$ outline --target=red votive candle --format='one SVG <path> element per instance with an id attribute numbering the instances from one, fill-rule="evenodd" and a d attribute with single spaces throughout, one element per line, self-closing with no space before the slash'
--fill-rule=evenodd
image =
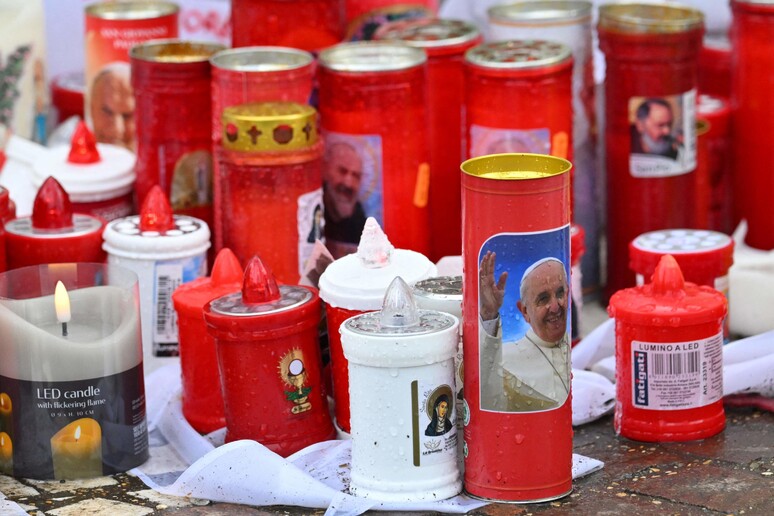
<path id="1" fill-rule="evenodd" d="M 135 180 L 135 155 L 124 147 L 108 144 L 96 143 L 96 139 L 85 123 L 80 121 L 72 137 L 70 147 L 58 146 L 41 155 L 33 164 L 33 184 L 39 187 L 45 179 L 51 176 L 58 180 L 69 195 L 72 205 L 73 211 L 98 217 L 108 221 L 127 216 L 134 212 L 133 187 Z"/>
<path id="2" fill-rule="evenodd" d="M 169 199 L 174 212 L 199 218 L 212 226 L 212 205 L 211 100 L 211 79 L 209 58 L 225 47 L 217 44 L 170 40 L 148 42 L 133 46 L 130 53 L 137 133 L 137 179 L 136 183 L 137 203 L 140 207 L 153 185 L 159 185 Z"/>
<path id="3" fill-rule="evenodd" d="M 571 49 L 564 44 L 550 41 L 528 40 L 495 42 L 481 45 L 468 51 L 465 56 L 467 77 L 466 102 L 466 129 L 469 157 L 513 152 L 547 154 L 562 158 L 572 157 L 572 77 L 573 61 Z"/>
<path id="4" fill-rule="evenodd" d="M 226 422 L 214 339 L 208 332 L 203 316 L 203 310 L 207 302 L 239 289 L 243 278 L 243 271 L 238 260 L 231 250 L 226 248 L 217 253 L 210 277 L 203 277 L 181 285 L 173 292 L 172 299 L 177 314 L 178 338 L 182 375 L 182 403 L 183 413 L 187 421 L 200 433 L 208 433 L 225 426 Z"/>
<path id="5" fill-rule="evenodd" d="M 581 262 L 586 249 L 585 244 L 585 232 L 583 227 L 573 223 L 570 228 L 570 251 L 571 265 L 570 272 L 571 294 L 571 331 L 572 345 L 575 346 L 581 339 L 581 321 L 583 302 L 582 277 Z"/>
<path id="6" fill-rule="evenodd" d="M 357 252 L 343 257 L 330 264 L 320 278 L 320 295 L 326 304 L 326 308 L 336 422 L 339 428 L 345 432 L 350 432 L 350 410 L 348 362 L 344 355 L 339 329 L 342 323 L 350 317 L 381 308 L 385 292 L 395 277 L 400 276 L 410 285 L 436 275 L 438 269 L 426 257 L 414 251 L 395 249 L 374 218 L 369 218 L 365 225 Z"/>
<path id="7" fill-rule="evenodd" d="M 707 438 L 723 430 L 725 423 L 723 404 L 723 335 L 722 324 L 728 308 L 725 297 L 714 289 L 685 282 L 680 267 L 671 255 L 665 255 L 658 263 L 651 284 L 622 290 L 612 296 L 608 310 L 616 325 L 616 402 L 614 424 L 616 432 L 630 439 L 653 442 L 683 441 Z"/>
<path id="8" fill-rule="evenodd" d="M 671 4 L 645 4 L 625 3 L 600 6 L 598 30 L 601 50 L 605 53 L 606 64 L 605 103 L 605 123 L 607 194 L 607 276 L 606 298 L 619 289 L 634 285 L 634 277 L 626 266 L 627 246 L 632 239 L 643 232 L 674 227 L 693 227 L 694 211 L 686 208 L 683 201 L 695 199 L 696 137 L 696 93 L 698 58 L 703 32 L 703 16 L 700 11 Z"/>
<path id="9" fill-rule="evenodd" d="M 291 2 L 284 0 L 231 0 L 231 30 L 233 47 L 243 47 L 261 45 L 276 45 L 314 51 L 339 43 L 344 37 L 344 0 L 298 0 Z"/>
<path id="10" fill-rule="evenodd" d="M 427 254 L 429 247 L 429 230 L 428 193 L 430 182 L 425 66 L 426 56 L 422 50 L 388 42 L 359 42 L 337 45 L 320 53 L 319 88 L 319 102 L 323 135 L 326 142 L 326 152 L 323 176 L 326 223 L 325 233 L 329 249 L 335 258 L 355 251 L 366 217 L 374 217 L 392 235 L 396 246 Z"/>
<path id="11" fill-rule="evenodd" d="M 729 98 L 731 94 L 731 63 L 732 57 L 731 44 L 726 33 L 710 33 L 705 35 L 699 56 L 698 87 L 700 93 Z"/>
<path id="12" fill-rule="evenodd" d="M 336 434 L 329 413 L 321 375 L 321 361 L 317 330 L 321 314 L 320 299 L 315 289 L 301 286 L 279 285 L 258 257 L 254 257 L 247 266 L 241 290 L 210 301 L 203 310 L 209 334 L 215 339 L 223 392 L 227 428 L 226 441 L 254 439 L 284 457 L 314 443 L 333 438 Z"/>
<path id="13" fill-rule="evenodd" d="M 430 225 L 430 259 L 436 261 L 444 256 L 459 255 L 461 251 L 461 208 L 459 163 L 463 162 L 465 151 L 460 141 L 462 130 L 462 110 L 465 99 L 464 52 L 481 42 L 480 32 L 474 25 L 462 21 L 437 19 L 424 19 L 387 23 L 376 31 L 375 40 L 398 40 L 410 46 L 423 49 L 428 56 L 427 69 L 430 158 L 431 177 L 429 195 Z"/>
<path id="14" fill-rule="evenodd" d="M 33 204 L 31 216 L 16 218 L 5 223 L 7 260 L 8 270 L 25 266 L 55 263 L 88 262 L 103 263 L 106 259 L 106 254 L 102 249 L 102 237 L 105 221 L 99 218 L 83 214 L 74 214 L 69 197 L 61 185 L 54 177 L 49 177 L 38 191 Z"/>
<path id="15" fill-rule="evenodd" d="M 278 281 L 287 284 L 298 284 L 305 263 L 311 254 L 315 241 L 323 238 L 323 204 L 321 171 L 323 146 L 317 132 L 317 111 L 310 106 L 289 102 L 271 102 L 233 106 L 224 110 L 222 147 L 217 152 L 218 168 L 215 208 L 216 230 L 223 246 L 231 249 L 240 261 L 245 262 L 258 253 L 272 269 Z"/>
<path id="16" fill-rule="evenodd" d="M 774 74 L 774 5 L 770 2 L 733 0 L 731 4 L 733 19 L 730 38 L 733 50 L 731 68 L 732 72 L 731 99 L 733 118 L 732 133 L 733 137 L 734 205 L 734 224 L 746 218 L 748 225 L 745 241 L 749 246 L 766 251 L 774 248 L 774 218 L 771 211 L 771 200 L 774 195 L 774 175 L 769 164 L 772 141 L 771 136 L 774 132 L 774 99 L 771 95 L 771 85 Z"/>
<path id="17" fill-rule="evenodd" d="M 731 234 L 734 229 L 732 212 L 733 198 L 733 180 L 731 172 L 731 160 L 729 155 L 731 146 L 731 111 L 728 99 L 700 93 L 697 104 L 697 122 L 706 122 L 705 131 L 699 137 L 699 148 L 698 165 L 705 169 L 708 188 L 708 228 L 715 231 Z"/>

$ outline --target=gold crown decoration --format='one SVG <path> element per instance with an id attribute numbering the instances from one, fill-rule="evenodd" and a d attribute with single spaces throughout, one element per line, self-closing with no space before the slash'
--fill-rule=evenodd
<path id="1" fill-rule="evenodd" d="M 302 150 L 314 146 L 319 140 L 317 112 L 312 106 L 291 102 L 264 102 L 237 105 L 224 109 L 222 117 L 223 134 L 222 143 L 224 149 L 245 152 L 269 152 Z"/>

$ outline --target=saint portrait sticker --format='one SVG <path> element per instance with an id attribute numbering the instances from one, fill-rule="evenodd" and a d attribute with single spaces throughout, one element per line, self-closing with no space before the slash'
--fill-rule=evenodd
<path id="1" fill-rule="evenodd" d="M 494 235 L 483 244 L 479 254 L 479 341 L 480 407 L 485 411 L 508 412 L 527 412 L 554 409 L 564 405 L 570 390 L 570 338 L 571 318 L 569 270 L 569 225 L 559 229 L 533 233 L 507 233 Z"/>
<path id="2" fill-rule="evenodd" d="M 456 461 L 457 441 L 456 413 L 452 389 L 450 385 L 443 384 L 432 388 L 425 388 L 425 385 L 419 385 L 417 390 L 418 398 L 412 401 L 412 405 L 418 408 L 417 412 L 413 415 L 414 421 L 415 434 L 413 439 L 415 452 L 414 465 L 419 466 L 440 463 L 449 460 Z"/>
<path id="3" fill-rule="evenodd" d="M 630 172 L 633 177 L 642 178 L 658 178 L 675 176 L 691 172 L 696 168 L 696 89 L 682 94 L 660 97 L 630 97 L 628 106 L 631 149 L 630 154 Z"/>

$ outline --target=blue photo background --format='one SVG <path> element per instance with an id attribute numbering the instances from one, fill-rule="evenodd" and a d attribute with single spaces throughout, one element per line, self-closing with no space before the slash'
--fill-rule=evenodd
<path id="1" fill-rule="evenodd" d="M 503 332 L 503 342 L 513 342 L 523 337 L 529 327 L 516 305 L 520 298 L 519 287 L 522 276 L 525 270 L 536 261 L 549 257 L 556 257 L 564 263 L 569 285 L 570 271 L 570 225 L 558 229 L 533 233 L 503 233 L 492 236 L 483 245 L 479 253 L 478 264 L 488 250 L 496 253 L 495 266 L 495 282 L 503 272 L 508 271 L 503 304 L 500 310 Z M 568 302 L 567 330 L 570 331 L 571 325 L 570 307 Z"/>

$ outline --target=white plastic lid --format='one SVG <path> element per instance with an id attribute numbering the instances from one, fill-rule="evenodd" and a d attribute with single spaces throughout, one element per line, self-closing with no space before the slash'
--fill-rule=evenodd
<path id="1" fill-rule="evenodd" d="M 33 164 L 33 174 L 31 178 L 35 188 L 39 188 L 47 177 L 52 176 L 57 179 L 69 195 L 72 203 L 95 202 L 119 197 L 131 191 L 136 177 L 134 169 L 136 158 L 135 154 L 124 148 L 114 145 L 97 143 L 101 161 L 91 164 L 68 163 L 69 145 L 59 145 L 40 155 Z"/>
<path id="2" fill-rule="evenodd" d="M 386 290 L 395 277 L 400 276 L 410 286 L 421 280 L 437 275 L 437 267 L 427 258 L 421 254 L 410 250 L 394 249 L 374 218 L 369 218 L 366 223 L 357 252 L 343 257 L 331 263 L 322 275 L 319 282 L 320 296 L 326 303 L 334 307 L 352 310 L 380 310 Z"/>
<path id="3" fill-rule="evenodd" d="M 129 258 L 155 260 L 184 258 L 197 255 L 206 252 L 210 245 L 210 231 L 208 225 L 203 221 L 193 217 L 181 215 L 174 215 L 175 228 L 162 233 L 155 231 L 140 231 L 140 215 L 134 215 L 110 222 L 105 229 L 103 236 L 104 240 L 103 249 L 111 255 Z"/>

